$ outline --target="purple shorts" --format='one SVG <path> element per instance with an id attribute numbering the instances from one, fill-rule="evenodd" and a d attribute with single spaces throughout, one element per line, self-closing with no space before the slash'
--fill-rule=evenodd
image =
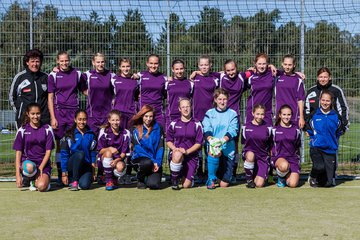
<path id="1" fill-rule="evenodd" d="M 182 164 L 183 166 L 181 170 L 181 176 L 184 177 L 190 181 L 192 181 L 193 180 L 199 165 L 199 159 L 197 155 L 192 157 L 186 156 L 185 157 Z"/>
<path id="2" fill-rule="evenodd" d="M 269 170 L 270 166 L 270 157 L 268 156 L 261 156 L 257 154 L 255 154 L 255 159 L 254 172 L 254 176 L 258 176 L 261 177 L 266 180 L 268 177 Z M 242 155 L 243 160 L 245 161 L 247 159 L 245 158 L 246 152 L 243 152 Z"/>
<path id="3" fill-rule="evenodd" d="M 58 124 L 58 128 L 53 130 L 56 139 L 61 139 L 65 134 L 66 130 L 67 130 L 73 125 L 76 111 L 78 110 L 76 109 L 71 109 L 55 108 L 54 110 L 55 116 L 57 120 Z"/>
<path id="4" fill-rule="evenodd" d="M 300 174 L 301 167 L 300 166 L 300 161 L 299 157 L 281 157 L 287 160 L 290 166 L 289 170 L 291 174 L 292 173 L 296 173 Z M 271 160 L 274 167 L 275 169 L 275 165 L 278 158 L 273 157 Z"/>
<path id="5" fill-rule="evenodd" d="M 95 134 L 97 137 L 98 135 L 100 130 L 100 126 L 104 125 L 107 121 L 107 116 L 105 116 L 101 118 L 92 117 L 88 117 L 87 122 L 87 124 L 90 128 Z"/>

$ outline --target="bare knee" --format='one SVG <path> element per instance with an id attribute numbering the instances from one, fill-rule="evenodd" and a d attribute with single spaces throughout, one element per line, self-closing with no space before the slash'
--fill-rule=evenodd
<path id="1" fill-rule="evenodd" d="M 246 161 L 250 162 L 254 162 L 255 160 L 255 155 L 252 151 L 248 151 L 248 153 L 247 151 L 245 155 Z"/>
<path id="2" fill-rule="evenodd" d="M 175 163 L 181 163 L 183 160 L 183 154 L 179 151 L 173 151 L 172 154 L 172 161 Z"/>
<path id="3" fill-rule="evenodd" d="M 123 161 L 119 161 L 116 165 L 116 170 L 119 172 L 123 172 L 125 170 L 125 166 L 126 166 L 124 162 Z"/>
<path id="4" fill-rule="evenodd" d="M 105 157 L 108 158 L 112 158 L 112 154 L 110 150 L 106 150 L 102 155 L 104 159 Z"/>
<path id="5" fill-rule="evenodd" d="M 257 188 L 261 188 L 264 187 L 265 183 L 265 179 L 261 177 L 257 176 L 256 178 L 255 176 L 254 182 Z"/>
<path id="6" fill-rule="evenodd" d="M 185 179 L 183 185 L 184 188 L 191 188 L 192 186 L 192 181 L 188 180 L 190 179 Z"/>
<path id="7" fill-rule="evenodd" d="M 287 172 L 289 170 L 289 166 L 290 166 L 286 159 L 282 158 L 279 158 L 276 163 L 276 167 L 279 171 L 283 172 Z"/>

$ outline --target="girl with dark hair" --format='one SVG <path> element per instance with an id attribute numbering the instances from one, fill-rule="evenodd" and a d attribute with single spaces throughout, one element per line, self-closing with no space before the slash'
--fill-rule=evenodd
<path id="1" fill-rule="evenodd" d="M 297 187 L 299 182 L 300 170 L 300 155 L 299 150 L 301 142 L 301 132 L 299 129 L 297 124 L 293 124 L 291 120 L 292 118 L 292 108 L 288 105 L 284 105 L 280 107 L 276 120 L 275 125 L 272 130 L 272 138 L 273 143 L 271 160 L 273 165 L 276 169 L 278 177 L 277 187 L 283 187 L 288 186 L 292 188 Z"/>
<path id="2" fill-rule="evenodd" d="M 162 128 L 155 120 L 155 111 L 153 107 L 149 105 L 144 105 L 138 113 L 132 118 L 133 127 L 133 136 L 132 134 L 134 148 L 131 162 L 137 171 L 138 185 L 136 186 L 140 189 L 145 189 L 147 186 L 151 189 L 159 189 L 162 175 L 162 160 L 164 152 L 163 141 L 164 136 Z"/>
<path id="3" fill-rule="evenodd" d="M 93 179 L 96 157 L 96 149 L 97 141 L 94 133 L 87 124 L 87 113 L 83 110 L 78 110 L 75 115 L 73 126 L 66 132 L 65 136 L 61 139 L 60 144 L 61 149 L 60 152 L 62 175 L 62 181 L 65 186 L 69 184 L 70 190 L 75 191 L 81 189 L 85 190 L 90 188 Z"/>
<path id="4" fill-rule="evenodd" d="M 121 127 L 121 113 L 117 110 L 112 110 L 108 115 L 108 123 L 101 127 L 98 140 L 98 147 L 99 155 L 101 155 L 101 159 L 104 170 L 106 185 L 105 190 L 112 190 L 116 187 L 115 177 L 119 178 L 125 174 L 126 165 L 124 160 L 126 156 L 127 151 L 129 151 L 130 139 L 130 131 Z"/>
<path id="5" fill-rule="evenodd" d="M 16 152 L 15 164 L 16 174 L 16 183 L 17 187 L 22 187 L 23 179 L 30 181 L 30 190 L 38 190 L 42 192 L 49 190 L 50 188 L 51 165 L 50 161 L 51 151 L 54 147 L 54 137 L 52 129 L 48 124 L 42 124 L 40 120 L 41 116 L 41 106 L 36 103 L 31 103 L 27 105 L 24 115 L 24 121 L 22 125 L 18 130 L 14 141 L 13 148 Z"/>
<path id="6" fill-rule="evenodd" d="M 330 187 L 335 186 L 334 180 L 335 178 L 335 174 L 336 156 L 339 144 L 339 138 L 344 132 L 344 127 L 340 116 L 333 108 L 334 96 L 329 90 L 323 90 L 320 96 L 320 106 L 311 117 L 307 126 L 307 135 L 310 136 L 310 156 L 313 163 L 309 181 L 311 187 L 319 187 L 317 186 Z"/>

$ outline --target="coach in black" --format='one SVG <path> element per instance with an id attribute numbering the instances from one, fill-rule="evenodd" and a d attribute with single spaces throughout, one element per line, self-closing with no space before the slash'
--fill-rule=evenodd
<path id="1" fill-rule="evenodd" d="M 18 128 L 21 125 L 22 115 L 28 104 L 33 102 L 38 103 L 41 107 L 41 119 L 42 123 L 50 123 L 50 117 L 47 102 L 48 97 L 47 86 L 47 81 L 48 77 L 47 74 L 40 71 L 43 60 L 43 53 L 37 49 L 34 49 L 27 51 L 23 58 L 23 64 L 25 69 L 17 74 L 14 78 L 12 82 L 9 94 L 9 100 L 10 104 L 13 108 L 16 113 L 16 120 Z"/>

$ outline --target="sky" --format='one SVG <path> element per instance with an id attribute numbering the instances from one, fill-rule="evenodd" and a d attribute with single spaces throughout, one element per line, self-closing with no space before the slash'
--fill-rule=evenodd
<path id="1" fill-rule="evenodd" d="M 240 15 L 244 17 L 255 15 L 261 9 L 269 12 L 277 8 L 281 11 L 281 18 L 277 25 L 279 26 L 287 22 L 293 21 L 300 25 L 301 17 L 301 0 L 250 0 L 228 1 L 218 0 L 207 1 L 203 0 L 197 1 L 183 1 L 129 0 L 118 1 L 112 0 L 54 0 L 36 0 L 35 2 L 40 10 L 47 4 L 51 4 L 58 8 L 60 17 L 75 16 L 79 16 L 84 19 L 89 19 L 89 15 L 91 11 L 96 11 L 103 20 L 107 19 L 112 12 L 121 23 L 125 14 L 128 9 L 139 9 L 142 13 L 148 29 L 153 38 L 157 38 L 163 27 L 168 16 L 169 12 L 174 12 L 187 22 L 188 26 L 192 25 L 199 20 L 200 11 L 206 6 L 219 8 L 225 15 L 225 19 L 230 20 L 233 16 Z M 335 23 L 340 29 L 348 31 L 352 34 L 360 34 L 360 0 L 304 0 L 304 21 L 307 27 L 313 27 L 315 23 L 321 20 L 325 20 L 331 23 Z M 0 4 L 0 13 L 4 13 L 14 1 L 6 0 L 2 0 Z M 28 1 L 18 0 L 18 2 L 25 6 L 30 2 Z"/>

